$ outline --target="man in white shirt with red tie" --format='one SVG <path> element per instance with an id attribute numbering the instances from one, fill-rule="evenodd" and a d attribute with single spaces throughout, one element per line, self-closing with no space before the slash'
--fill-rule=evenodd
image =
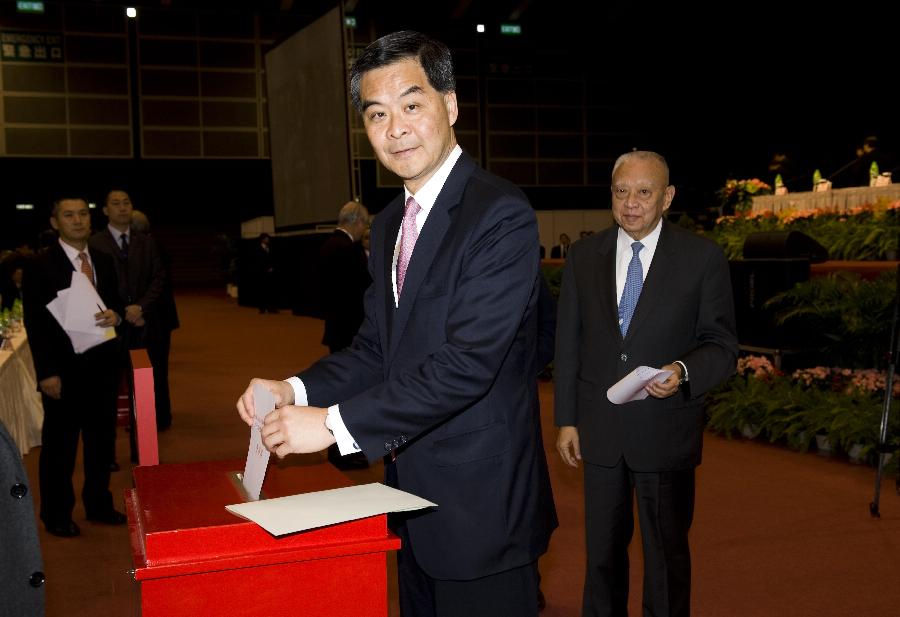
<path id="1" fill-rule="evenodd" d="M 122 307 L 118 297 L 116 273 L 111 258 L 87 245 L 90 232 L 90 212 L 84 198 L 59 198 L 53 205 L 49 222 L 59 235 L 58 242 L 51 245 L 30 264 L 23 281 L 24 322 L 28 336 L 44 410 L 39 471 L 41 500 L 40 517 L 49 533 L 63 537 L 78 536 L 81 530 L 72 519 L 75 500 L 72 479 L 80 432 L 84 447 L 84 483 L 82 498 L 87 520 L 95 522 L 118 525 L 126 523 L 126 517 L 115 509 L 109 487 L 109 453 L 114 446 L 114 426 L 118 378 L 118 341 L 114 338 L 77 354 L 67 334 L 46 307 L 62 289 L 69 289 L 74 271 L 82 272 L 96 288 L 107 308 L 93 315 L 99 327 L 118 326 L 121 322 Z"/>
<path id="2" fill-rule="evenodd" d="M 237 403 L 242 419 L 253 422 L 252 385 L 260 382 L 275 394 L 277 408 L 266 417 L 263 432 L 265 445 L 278 455 L 322 450 L 336 441 L 342 453 L 361 451 L 372 461 L 385 456 L 387 483 L 438 503 L 438 508 L 395 520 L 393 526 L 404 542 L 398 560 L 401 614 L 405 617 L 537 615 L 537 557 L 545 551 L 556 522 L 537 414 L 530 398 L 536 370 L 539 247 L 535 214 L 524 195 L 513 185 L 484 171 L 457 145 L 453 129 L 458 113 L 451 56 L 447 47 L 416 32 L 389 34 L 370 45 L 351 68 L 350 93 L 379 161 L 404 180 L 404 191 L 374 220 L 369 267 L 374 281 L 366 293 L 365 321 L 349 349 L 326 357 L 288 381 L 255 380 Z"/>

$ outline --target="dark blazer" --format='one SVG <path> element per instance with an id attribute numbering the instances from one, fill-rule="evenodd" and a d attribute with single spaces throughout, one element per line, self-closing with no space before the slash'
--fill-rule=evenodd
<path id="1" fill-rule="evenodd" d="M 357 332 L 364 318 L 364 309 L 363 300 L 365 292 L 371 282 L 367 267 L 365 252 L 360 243 L 354 241 L 342 230 L 336 228 L 320 249 L 318 264 L 319 288 L 325 324 L 323 344 L 338 349 L 349 346 Z"/>
<path id="2" fill-rule="evenodd" d="M 30 262 L 23 278 L 23 292 L 24 322 L 28 336 L 38 383 L 49 376 L 59 376 L 64 378 L 76 357 L 69 337 L 45 306 L 56 297 L 57 292 L 70 286 L 74 266 L 58 243 L 54 243 Z M 118 283 L 112 258 L 101 251 L 88 247 L 97 282 L 97 290 L 107 307 L 122 315 L 123 307 L 117 292 Z M 105 362 L 112 366 L 116 365 L 117 341 L 113 339 L 84 352 L 84 358 Z"/>
<path id="3" fill-rule="evenodd" d="M 562 245 L 554 245 L 551 249 L 550 257 L 553 259 L 559 259 L 563 257 L 562 252 Z M 566 252 L 566 256 L 568 256 L 570 250 L 571 252 L 572 245 L 570 244 L 567 248 Z"/>
<path id="4" fill-rule="evenodd" d="M 0 421 L 0 521 L 4 521 L 0 528 L 0 617 L 30 616 L 39 617 L 44 616 L 44 578 L 40 547 L 32 498 L 29 489 L 28 480 L 17 446 Z"/>
<path id="5" fill-rule="evenodd" d="M 658 244 L 627 334 L 623 340 L 618 323 L 615 271 L 617 226 L 573 244 L 564 269 L 559 306 L 555 363 L 555 421 L 558 426 L 578 426 L 582 458 L 590 463 L 612 467 L 623 455 L 630 470 L 646 472 L 686 469 L 700 464 L 704 422 L 703 395 L 734 372 L 737 353 L 734 312 L 728 265 L 721 249 L 713 243 L 664 220 Z M 672 397 L 613 405 L 606 397 L 607 389 L 639 365 L 659 367 L 677 360 L 685 362 L 690 380 Z"/>
<path id="6" fill-rule="evenodd" d="M 478 168 L 469 156 L 462 154 L 444 185 L 417 240 L 397 309 L 392 289 L 392 259 L 405 205 L 401 194 L 377 217 L 372 228 L 369 266 L 374 282 L 366 292 L 365 320 L 350 349 L 329 356 L 298 376 L 304 381 L 311 406 L 339 405 L 346 427 L 371 462 L 396 449 L 397 486 L 439 504 L 437 508 L 406 520 L 415 560 L 428 575 L 437 579 L 473 579 L 528 564 L 545 551 L 556 520 L 533 399 L 537 348 L 538 240 L 536 217 L 525 196 L 515 186 Z"/>
<path id="7" fill-rule="evenodd" d="M 167 279 L 160 252 L 154 239 L 148 235 L 132 230 L 130 234 L 129 252 L 126 260 L 121 254 L 120 245 L 107 228 L 94 234 L 90 240 L 90 246 L 107 254 L 113 258 L 119 280 L 119 293 L 125 306 L 132 304 L 141 305 L 148 331 L 156 329 L 171 330 L 177 327 L 177 323 L 171 323 L 172 317 L 165 303 L 164 293 Z"/>

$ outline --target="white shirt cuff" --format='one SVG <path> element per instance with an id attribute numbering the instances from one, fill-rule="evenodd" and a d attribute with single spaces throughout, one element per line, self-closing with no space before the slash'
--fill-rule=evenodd
<path id="1" fill-rule="evenodd" d="M 294 376 L 284 380 L 292 386 L 294 393 L 294 405 L 299 406 L 308 406 L 308 398 L 305 386 L 300 378 Z"/>
<path id="2" fill-rule="evenodd" d="M 334 405 L 329 407 L 325 422 L 325 426 L 331 431 L 336 440 L 339 451 L 342 456 L 361 451 L 358 445 L 350 434 L 343 421 L 339 409 L 339 405 Z"/>
<path id="3" fill-rule="evenodd" d="M 689 377 L 688 370 L 686 366 L 682 361 L 678 360 L 677 360 L 673 363 L 680 365 L 682 369 L 683 373 L 683 381 L 685 382 L 689 381 Z"/>

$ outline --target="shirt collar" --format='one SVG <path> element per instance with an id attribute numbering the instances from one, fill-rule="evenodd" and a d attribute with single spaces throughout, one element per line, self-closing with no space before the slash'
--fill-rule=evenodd
<path id="1" fill-rule="evenodd" d="M 108 225 L 108 229 L 110 233 L 117 243 L 121 243 L 121 237 L 123 233 L 130 242 L 130 227 L 124 232 L 120 231 L 111 225 Z"/>
<path id="2" fill-rule="evenodd" d="M 648 255 L 654 253 L 659 240 L 662 224 L 662 219 L 661 217 L 653 231 L 639 241 L 647 251 Z M 631 244 L 636 241 L 620 226 L 617 235 L 617 249 L 620 254 L 631 249 Z"/>
<path id="3" fill-rule="evenodd" d="M 82 252 L 68 244 L 60 238 L 57 239 L 59 243 L 69 260 L 75 263 L 80 263 L 78 255 Z M 83 253 L 88 254 L 88 259 L 90 259 L 87 246 L 85 246 Z"/>
<path id="4" fill-rule="evenodd" d="M 355 242 L 355 240 L 353 236 L 350 232 L 343 228 L 338 226 L 336 229 L 339 230 L 347 235 L 351 240 L 351 241 Z"/>
<path id="5" fill-rule="evenodd" d="M 404 185 L 404 203 L 412 195 L 423 211 L 428 212 L 433 206 L 443 186 L 450 174 L 455 164 L 462 152 L 461 147 L 457 144 L 451 151 L 443 163 L 427 182 L 422 186 L 418 192 L 413 195 Z"/>

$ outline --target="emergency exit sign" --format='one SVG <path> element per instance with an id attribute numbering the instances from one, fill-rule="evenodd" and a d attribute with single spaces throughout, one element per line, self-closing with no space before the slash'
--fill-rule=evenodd
<path id="1" fill-rule="evenodd" d="M 41 14 L 45 12 L 44 2 L 40 1 L 22 1 L 20 0 L 16 2 L 17 12 L 24 13 L 37 13 Z"/>
<path id="2" fill-rule="evenodd" d="M 508 35 L 521 35 L 522 31 L 520 24 L 501 24 L 500 29 L 501 34 Z"/>

